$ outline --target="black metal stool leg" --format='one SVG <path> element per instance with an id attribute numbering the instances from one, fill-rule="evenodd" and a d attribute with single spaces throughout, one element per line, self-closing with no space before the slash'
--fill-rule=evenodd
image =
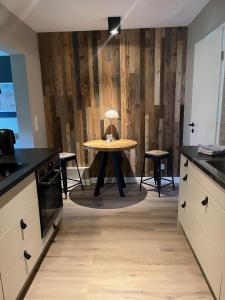
<path id="1" fill-rule="evenodd" d="M 124 179 L 120 169 L 121 168 L 120 163 L 120 159 L 119 161 L 118 156 L 116 152 L 112 152 L 112 160 L 115 173 L 117 181 L 117 183 L 119 191 L 121 197 L 124 197 L 123 187 L 124 185 Z"/>
<path id="2" fill-rule="evenodd" d="M 173 165 L 171 155 L 171 153 L 168 158 L 168 164 L 170 171 L 171 179 L 172 177 L 173 190 L 175 190 L 174 178 L 173 173 Z"/>
<path id="3" fill-rule="evenodd" d="M 75 159 L 74 157 L 75 161 L 78 173 L 80 182 L 82 189 L 83 191 L 84 189 L 83 184 L 81 178 L 81 177 L 78 165 L 78 164 L 76 156 Z"/>
<path id="4" fill-rule="evenodd" d="M 120 152 L 115 152 L 115 155 L 117 155 L 117 158 L 119 162 L 118 166 L 119 166 L 120 177 L 121 177 L 123 188 L 127 187 L 126 186 L 126 185 L 123 174 L 122 167 L 122 159 L 123 161 L 122 157 L 122 153 Z"/>
<path id="5" fill-rule="evenodd" d="M 154 159 L 153 163 L 154 161 L 154 180 L 156 186 L 157 183 L 157 161 Z"/>
<path id="6" fill-rule="evenodd" d="M 157 185 L 159 197 L 160 197 L 161 191 L 161 159 L 158 158 L 157 161 Z"/>
<path id="7" fill-rule="evenodd" d="M 106 152 L 99 152 L 100 158 L 100 168 L 98 177 L 96 186 L 94 194 L 94 196 L 98 196 L 100 191 L 100 189 L 102 186 L 104 182 L 104 178 L 105 174 L 106 166 L 108 155 L 108 153 Z"/>
<path id="8" fill-rule="evenodd" d="M 144 173 L 145 165 L 145 155 L 144 158 L 142 170 L 141 174 L 140 187 L 140 192 L 142 187 L 142 182 Z"/>
<path id="9" fill-rule="evenodd" d="M 62 175 L 63 186 L 63 190 L 65 195 L 66 200 L 67 198 L 67 188 L 68 190 L 67 181 L 67 169 L 66 160 L 62 159 L 60 162 Z"/>

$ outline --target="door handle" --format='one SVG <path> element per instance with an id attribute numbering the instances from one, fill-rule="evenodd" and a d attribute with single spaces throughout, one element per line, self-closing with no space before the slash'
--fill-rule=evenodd
<path id="1" fill-rule="evenodd" d="M 188 167 L 188 160 L 186 160 L 185 164 L 184 162 L 184 167 Z"/>
<path id="2" fill-rule="evenodd" d="M 31 256 L 25 249 L 24 253 L 24 257 L 28 260 L 32 259 L 31 258 Z"/>
<path id="3" fill-rule="evenodd" d="M 195 125 L 193 121 L 192 123 L 187 124 L 191 127 L 194 127 Z"/>
<path id="4" fill-rule="evenodd" d="M 208 203 L 208 197 L 207 197 L 201 202 L 203 206 L 206 206 Z"/>
<path id="5" fill-rule="evenodd" d="M 188 175 L 187 174 L 183 177 L 183 181 L 187 181 Z"/>
<path id="6" fill-rule="evenodd" d="M 184 201 L 181 205 L 182 208 L 185 208 L 186 206 L 186 201 Z"/>
<path id="7" fill-rule="evenodd" d="M 22 218 L 20 222 L 21 228 L 22 230 L 23 228 L 23 230 L 27 228 L 27 224 L 25 223 L 23 219 Z"/>

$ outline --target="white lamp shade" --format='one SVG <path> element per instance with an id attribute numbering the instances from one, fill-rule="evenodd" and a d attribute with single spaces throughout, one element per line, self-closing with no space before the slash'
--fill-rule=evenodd
<path id="1" fill-rule="evenodd" d="M 119 117 L 119 115 L 117 111 L 112 109 L 107 111 L 106 111 L 104 116 L 109 119 L 118 119 Z"/>

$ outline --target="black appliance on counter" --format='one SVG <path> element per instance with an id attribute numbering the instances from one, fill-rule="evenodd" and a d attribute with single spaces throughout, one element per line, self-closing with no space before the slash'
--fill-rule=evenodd
<path id="1" fill-rule="evenodd" d="M 41 228 L 42 238 L 46 235 L 51 227 L 56 228 L 54 222 L 56 218 L 62 210 L 63 205 L 62 196 L 61 181 L 60 164 L 58 154 L 39 167 L 36 172 L 37 186 L 39 203 L 40 215 Z"/>
<path id="2" fill-rule="evenodd" d="M 14 144 L 16 143 L 15 136 L 13 131 L 9 129 L 0 129 L 0 155 L 6 155 L 14 153 Z"/>

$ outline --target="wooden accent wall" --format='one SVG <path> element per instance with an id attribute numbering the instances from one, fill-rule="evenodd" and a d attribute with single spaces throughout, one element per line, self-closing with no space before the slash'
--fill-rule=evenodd
<path id="1" fill-rule="evenodd" d="M 91 166 L 91 176 L 97 176 L 98 160 L 95 153 L 83 151 L 82 142 L 103 137 L 109 126 L 108 120 L 104 118 L 104 114 L 108 109 L 113 108 L 117 110 L 122 118 L 113 123 L 120 137 L 138 140 L 138 147 L 134 150 L 126 152 L 124 169 L 127 176 L 135 175 L 140 176 L 144 152 L 150 149 L 170 149 L 173 153 L 175 174 L 178 174 L 179 161 L 178 156 L 178 146 L 182 143 L 184 100 L 187 28 L 158 28 L 156 29 L 142 29 L 122 30 L 120 35 L 109 39 L 108 31 L 48 33 L 42 33 L 38 34 L 42 74 L 48 144 L 49 147 L 58 147 L 66 151 L 76 152 L 80 166 Z M 146 174 L 151 172 L 151 164 L 147 163 L 146 168 Z"/>

